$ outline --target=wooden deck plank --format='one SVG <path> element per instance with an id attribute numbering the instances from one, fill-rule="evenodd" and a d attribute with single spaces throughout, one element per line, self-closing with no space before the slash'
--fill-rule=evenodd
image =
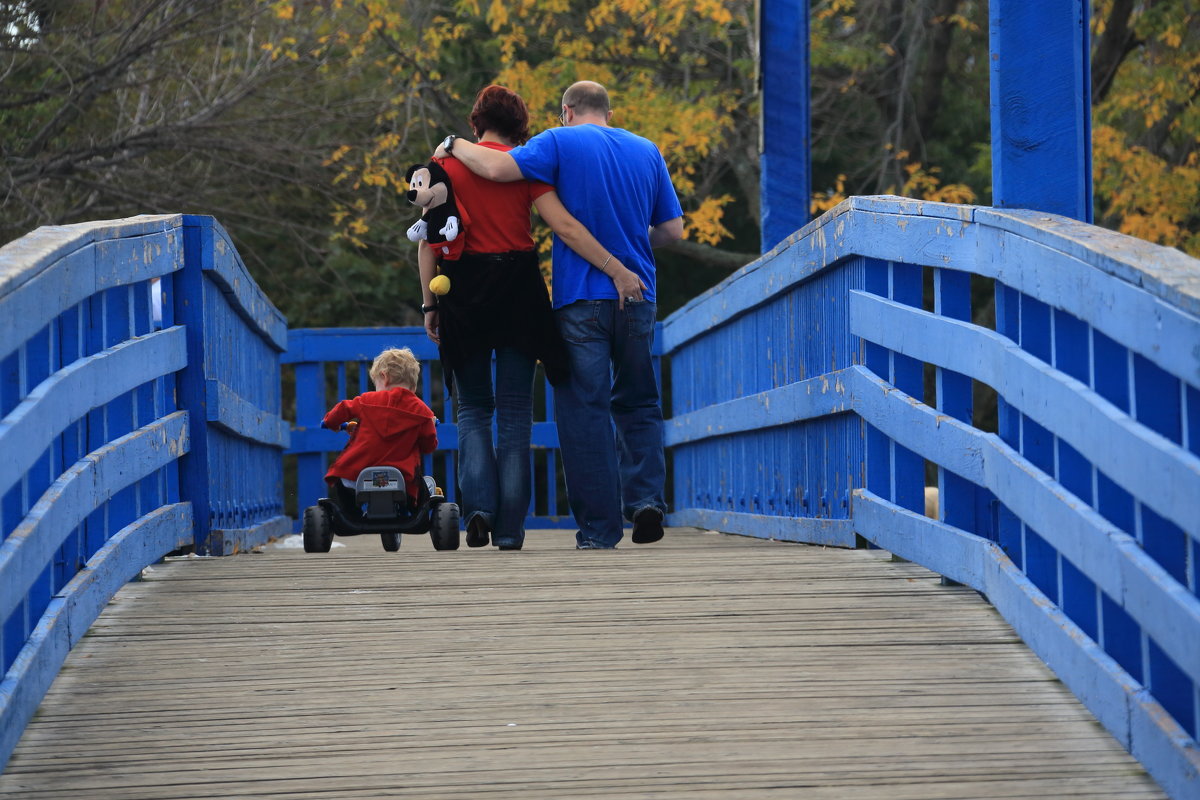
<path id="1" fill-rule="evenodd" d="M 564 532 L 534 532 L 520 554 L 477 549 L 437 554 L 423 537 L 407 537 L 399 554 L 386 554 L 375 540 L 357 539 L 323 557 L 278 549 L 222 559 L 184 558 L 153 567 L 144 580 L 123 589 L 72 653 L 0 778 L 0 797 L 138 800 L 188 798 L 717 798 L 1160 798 L 1164 795 L 977 594 L 881 553 L 766 542 L 679 529 L 657 546 L 579 553 Z"/>

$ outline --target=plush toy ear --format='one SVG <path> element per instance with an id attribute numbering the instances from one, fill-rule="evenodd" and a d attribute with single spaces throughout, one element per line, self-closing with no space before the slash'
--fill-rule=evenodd
<path id="1" fill-rule="evenodd" d="M 435 161 L 430 161 L 428 165 L 431 181 L 431 185 L 441 183 L 450 184 L 450 177 L 442 165 Z"/>

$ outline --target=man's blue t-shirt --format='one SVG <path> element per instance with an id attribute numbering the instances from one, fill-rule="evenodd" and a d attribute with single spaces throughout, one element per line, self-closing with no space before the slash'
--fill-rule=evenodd
<path id="1" fill-rule="evenodd" d="M 586 227 L 594 237 L 646 283 L 645 299 L 656 302 L 655 263 L 649 239 L 649 228 L 683 215 L 664 160 L 653 142 L 622 129 L 588 124 L 545 130 L 525 144 L 510 151 L 525 179 L 553 184 L 566 209 Z M 558 308 L 583 299 L 617 299 L 614 282 L 555 237 L 553 248 L 553 307 Z"/>

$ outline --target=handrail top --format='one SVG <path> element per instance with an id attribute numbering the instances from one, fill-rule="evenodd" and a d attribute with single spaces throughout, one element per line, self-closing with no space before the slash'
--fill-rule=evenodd
<path id="1" fill-rule="evenodd" d="M 287 341 L 287 322 L 281 311 L 260 291 L 225 228 L 211 215 L 178 214 L 142 215 L 116 220 L 103 220 L 58 226 L 44 226 L 0 247 L 0 301 L 28 303 L 30 299 L 16 297 L 18 292 L 33 288 L 39 276 L 49 276 L 52 282 L 58 278 L 49 274 L 58 265 L 70 264 L 68 271 L 77 268 L 85 270 L 63 278 L 72 290 L 65 294 L 54 294 L 54 302 L 77 302 L 83 294 L 123 283 L 121 276 L 132 282 L 165 275 L 183 267 L 185 230 L 198 231 L 214 240 L 201 265 L 225 294 L 233 298 L 234 309 L 257 329 L 275 350 L 284 351 Z M 144 258 L 146 270 L 101 275 L 95 271 L 96 260 L 90 257 L 90 246 L 140 237 L 158 238 L 162 246 L 147 252 Z M 6 356 L 16 340 L 47 321 L 23 314 L 20 325 L 0 330 L 0 356 Z M 51 316 L 63 310 L 30 303 Z M 84 274 L 91 276 L 84 281 L 79 277 Z"/>
<path id="2" fill-rule="evenodd" d="M 1135 286 L 1139 286 L 1170 305 L 1200 317 L 1200 261 L 1175 248 L 1156 244 L 1048 212 L 943 203 L 887 195 L 850 197 L 801 228 L 758 259 L 737 270 L 715 286 L 693 298 L 664 321 L 667 327 L 691 310 L 711 300 L 732 284 L 792 249 L 807 244 L 804 252 L 821 251 L 819 263 L 807 256 L 808 267 L 814 274 L 849 254 L 843 248 L 830 246 L 845 237 L 847 217 L 859 214 L 904 216 L 956 222 L 964 227 L 980 226 L 1022 237 L 1051 250 L 1061 252 Z M 915 247 L 911 263 L 942 267 L 948 265 L 925 258 Z"/>
<path id="3" fill-rule="evenodd" d="M 42 226 L 19 238 L 0 246 L 0 297 L 7 295 L 24 284 L 65 255 L 95 242 L 121 239 L 181 228 L 183 224 L 183 214 L 162 214 L 158 215 L 139 215 L 123 219 L 94 221 L 63 225 Z"/>

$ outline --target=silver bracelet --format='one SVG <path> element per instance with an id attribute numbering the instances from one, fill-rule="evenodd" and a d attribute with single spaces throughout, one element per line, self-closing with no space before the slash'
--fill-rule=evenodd
<path id="1" fill-rule="evenodd" d="M 600 271 L 604 272 L 608 264 L 612 258 L 611 252 L 600 267 Z"/>

